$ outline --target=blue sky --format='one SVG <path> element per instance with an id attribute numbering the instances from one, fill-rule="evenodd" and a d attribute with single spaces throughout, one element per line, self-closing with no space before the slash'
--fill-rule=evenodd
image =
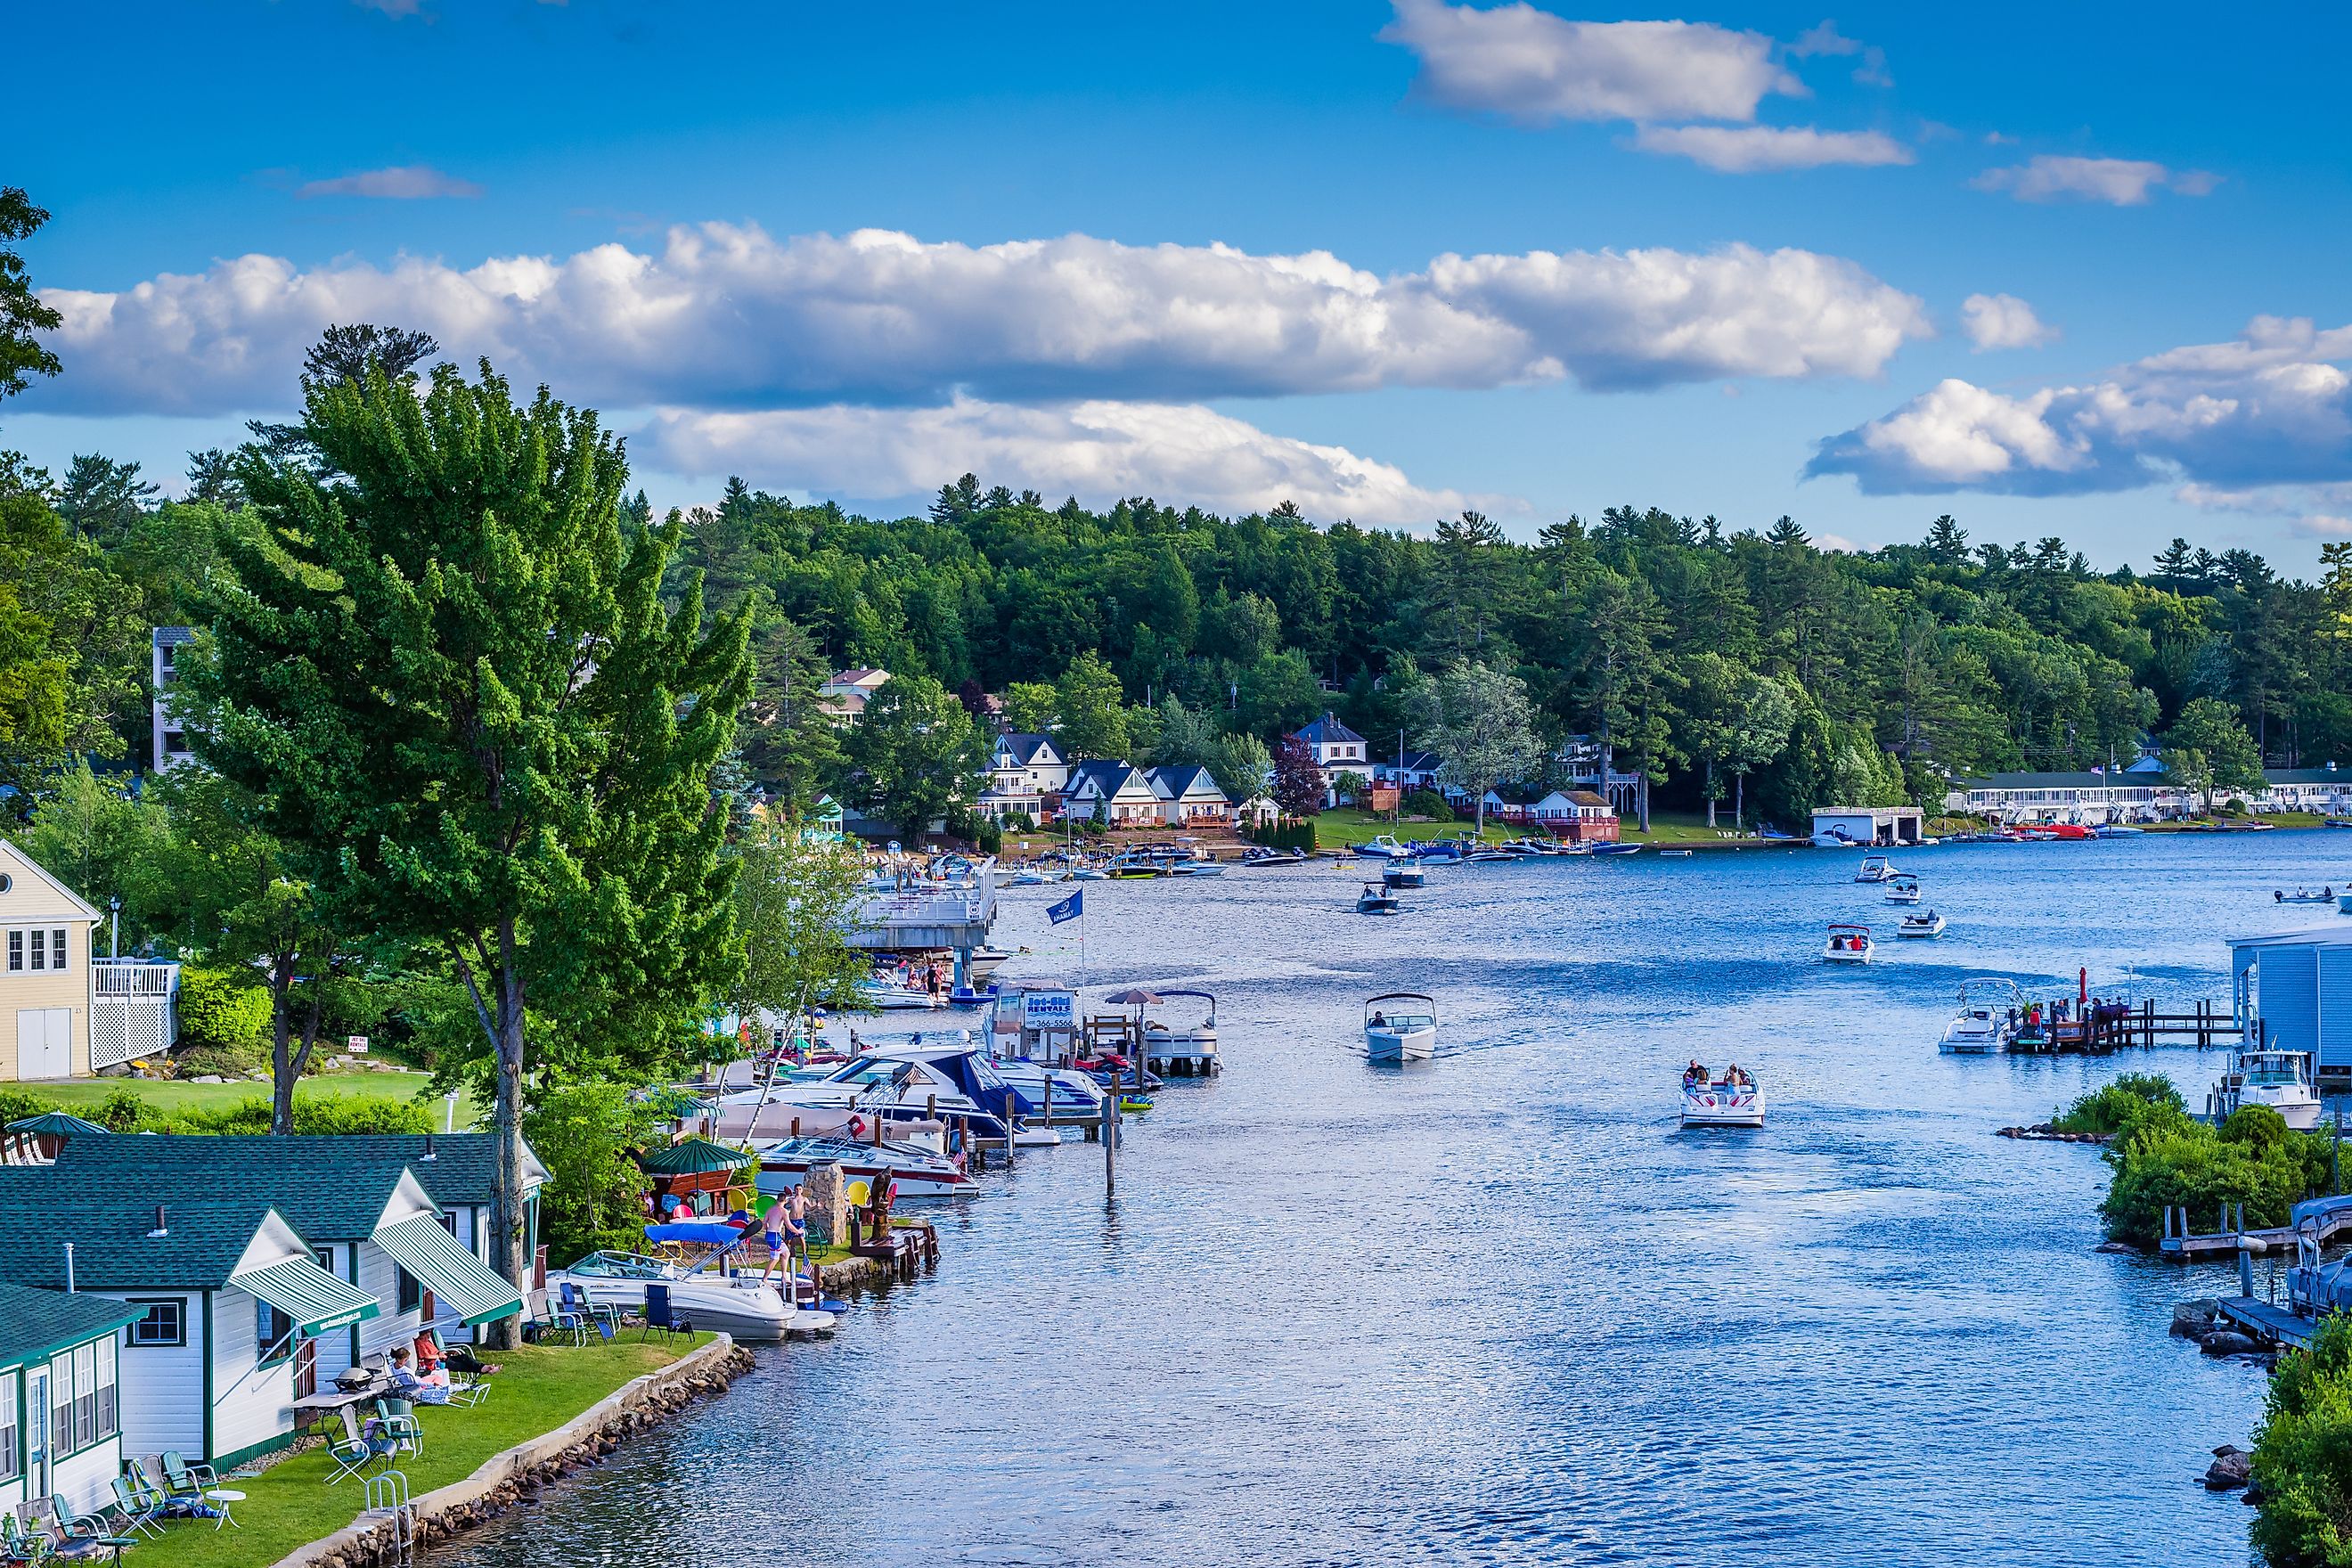
<path id="1" fill-rule="evenodd" d="M 329 318 L 409 323 L 608 412 L 657 500 L 691 504 L 736 470 L 765 488 L 894 510 L 961 471 L 1099 503 L 1132 492 L 1240 510 L 1296 494 L 1311 515 L 1413 524 L 1476 503 L 1517 530 L 1629 500 L 1759 527 L 1789 511 L 1818 534 L 1866 544 L 1915 537 L 1946 510 L 1983 540 L 2065 535 L 2103 564 L 2142 562 L 2174 533 L 2308 570 L 2323 540 L 2352 536 L 2346 163 L 2332 70 L 2352 28 L 2336 13 L 2139 6 L 1862 13 L 1769 5 L 1663 11 L 1450 5 L 866 6 L 219 0 L 215 5 L 41 8 L 16 34 L 33 58 L 105 66 L 34 75 L 1 175 L 57 215 L 26 250 L 38 285 L 67 293 L 66 375 L 0 410 L 0 438 L 52 465 L 99 449 L 163 472 L 290 399 L 299 350 Z"/>

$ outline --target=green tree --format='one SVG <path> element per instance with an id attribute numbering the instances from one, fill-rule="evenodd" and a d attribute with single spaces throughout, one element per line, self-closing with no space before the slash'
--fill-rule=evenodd
<path id="1" fill-rule="evenodd" d="M 860 781 L 865 803 L 874 813 L 897 826 L 902 837 L 915 843 L 956 804 L 975 797 L 986 759 L 984 747 L 963 705 L 936 679 L 925 675 L 894 675 L 874 695 L 848 736 L 848 765 Z"/>
<path id="2" fill-rule="evenodd" d="M 1735 783 L 1735 827 L 1744 832 L 1744 792 L 1747 775 L 1773 760 L 1789 742 L 1798 707 L 1788 685 L 1769 676 L 1751 673 L 1745 685 L 1745 694 L 1735 721 L 1728 727 L 1724 762 L 1731 769 Z"/>
<path id="3" fill-rule="evenodd" d="M 492 1076 L 498 1159 L 489 1260 L 510 1281 L 525 1279 L 520 1154 L 533 1014 L 573 1032 L 713 996 L 732 975 L 731 865 L 719 858 L 725 824 L 709 788 L 750 686 L 744 616 L 706 624 L 698 578 L 667 611 L 659 589 L 679 531 L 671 525 L 623 537 L 619 510 L 625 465 L 593 414 L 566 407 L 544 391 L 521 405 L 487 363 L 474 383 L 442 366 L 423 396 L 372 363 L 363 379 L 310 379 L 299 434 L 317 459 L 249 458 L 242 472 L 257 514 L 259 540 L 232 542 L 235 585 L 213 597 L 217 660 L 191 680 L 207 708 L 197 756 L 257 795 L 290 868 L 337 909 L 363 910 L 377 931 L 439 949 L 467 1000 Z"/>
<path id="4" fill-rule="evenodd" d="M 751 774 L 794 810 L 805 810 L 834 781 L 844 757 L 838 729 L 821 705 L 819 694 L 829 672 L 813 637 L 796 622 L 776 611 L 763 594 L 759 600 L 751 643 L 752 669 L 751 698 L 742 719 L 742 759 Z"/>
<path id="5" fill-rule="evenodd" d="M 551 1087 L 539 1095 L 526 1115 L 529 1143 L 550 1174 L 541 1196 L 541 1232 L 551 1257 L 564 1263 L 600 1250 L 634 1250 L 641 1247 L 642 1202 L 647 1183 L 633 1154 L 664 1142 L 664 1111 L 658 1100 L 634 1095 L 621 1083 L 594 1080 Z"/>
<path id="6" fill-rule="evenodd" d="M 1007 687 L 1004 696 L 1003 717 L 1013 732 L 1040 734 L 1049 732 L 1055 725 L 1056 697 L 1055 688 L 1049 683 L 1015 681 Z"/>
<path id="7" fill-rule="evenodd" d="M 1497 784 L 1528 775 L 1542 763 L 1542 747 L 1535 731 L 1535 713 L 1524 685 L 1515 674 L 1458 659 L 1440 668 L 1424 688 L 1424 708 L 1418 738 L 1421 746 L 1438 754 L 1444 778 L 1476 801 L 1476 826 L 1483 834 L 1485 794 Z"/>
<path id="8" fill-rule="evenodd" d="M 1716 809 L 1723 793 L 1717 769 L 1732 752 L 1738 729 L 1752 695 L 1753 672 L 1709 651 L 1686 661 L 1684 671 L 1685 684 L 1680 706 L 1685 746 L 1703 769 L 1703 791 L 1709 828 L 1716 826 Z"/>
<path id="9" fill-rule="evenodd" d="M 1057 744 L 1068 759 L 1125 759 L 1129 748 L 1125 695 L 1118 676 L 1097 653 L 1090 649 L 1078 654 L 1055 685 Z"/>
<path id="10" fill-rule="evenodd" d="M 1311 719 L 1325 707 L 1325 694 L 1302 652 L 1292 647 L 1269 656 L 1245 669 L 1239 678 L 1239 718 L 1241 729 L 1260 736 L 1286 734 Z"/>
<path id="11" fill-rule="evenodd" d="M 17 837 L 23 851 L 101 911 L 121 899 L 132 915 L 124 933 L 134 946 L 147 934 L 140 900 L 131 895 L 133 872 L 165 841 L 169 827 L 165 812 L 156 803 L 133 795 L 121 780 L 97 777 L 86 762 L 79 762 L 59 777 L 53 791 L 42 800 L 28 829 Z"/>
<path id="12" fill-rule="evenodd" d="M 1236 806 L 1266 792 L 1275 765 L 1273 755 L 1264 742 L 1246 732 L 1233 732 L 1219 737 L 1203 761 L 1218 786 Z"/>
<path id="13" fill-rule="evenodd" d="M 61 368 L 58 358 L 40 340 L 38 333 L 56 331 L 63 322 L 59 312 L 43 303 L 36 292 L 16 246 L 47 223 L 49 212 L 33 204 L 24 188 L 0 186 L 0 400 L 26 390 L 30 375 L 56 376 Z"/>
<path id="14" fill-rule="evenodd" d="M 856 847 L 809 832 L 796 816 L 779 814 L 757 820 L 736 849 L 741 866 L 736 885 L 736 928 L 744 950 L 744 965 L 730 994 L 731 1008 L 741 1019 L 762 1008 L 781 1017 L 787 1028 L 798 1028 L 820 1008 L 839 1013 L 868 1009 L 858 985 L 872 970 L 869 956 L 846 942 L 848 925 L 865 878 L 864 857 Z"/>
<path id="15" fill-rule="evenodd" d="M 2163 753 L 2167 767 L 2184 785 L 2197 790 L 2208 809 L 2217 791 L 2260 789 L 2264 782 L 2260 754 L 2242 722 L 2227 703 L 2208 697 L 2190 701 L 2166 734 Z"/>
<path id="16" fill-rule="evenodd" d="M 56 509 L 77 534 L 109 551 L 127 540 L 141 519 L 153 507 L 161 486 L 141 478 L 141 465 L 135 461 L 117 462 L 96 454 L 75 455 L 58 495 Z"/>

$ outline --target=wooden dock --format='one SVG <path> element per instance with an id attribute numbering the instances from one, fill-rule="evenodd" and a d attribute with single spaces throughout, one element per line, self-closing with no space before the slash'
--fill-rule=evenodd
<path id="1" fill-rule="evenodd" d="M 2191 1013 L 2158 1013 L 2153 999 L 2145 999 L 2136 1005 L 2117 1000 L 2095 998 L 2074 1016 L 2058 1020 L 2053 1005 L 2043 1008 L 2047 1041 L 2041 1043 L 2011 1042 L 2011 1054 L 2108 1054 L 2124 1047 L 2149 1048 L 2168 1043 L 2192 1044 L 2200 1049 L 2236 1042 L 2241 1029 L 2228 1006 L 2200 1000 Z M 2063 998 L 2071 1006 L 2075 998 Z"/>
<path id="2" fill-rule="evenodd" d="M 2292 1226 L 2248 1230 L 2243 1226 L 2243 1204 L 2223 1205 L 2219 1231 L 2203 1235 L 2190 1232 L 2187 1208 L 2167 1208 L 2165 1215 L 2165 1234 L 2159 1242 L 2162 1256 L 2184 1261 L 2229 1256 L 2242 1250 L 2259 1255 L 2294 1250 L 2297 1232 Z M 2352 1207 L 2318 1216 L 2310 1226 L 2310 1233 L 2324 1247 L 2352 1228 Z"/>
<path id="3" fill-rule="evenodd" d="M 2250 1296 L 2221 1299 L 2217 1303 L 2220 1314 L 2257 1340 L 2299 1349 L 2308 1349 L 2317 1328 L 2315 1321 L 2273 1304 Z"/>

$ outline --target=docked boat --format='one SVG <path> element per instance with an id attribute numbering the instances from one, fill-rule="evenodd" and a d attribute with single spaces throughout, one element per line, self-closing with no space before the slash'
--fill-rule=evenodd
<path id="1" fill-rule="evenodd" d="M 1412 847 L 1415 858 L 1425 859 L 1463 860 L 1474 849 L 1478 847 L 1478 841 L 1465 835 L 1457 835 L 1452 837 L 1424 840 Z"/>
<path id="2" fill-rule="evenodd" d="M 1901 874 L 1893 866 L 1887 856 L 1873 854 L 1864 858 L 1854 874 L 1853 880 L 1858 883 L 1886 883 Z"/>
<path id="3" fill-rule="evenodd" d="M 1025 1058 L 990 1057 L 991 1066 L 1014 1093 L 1020 1115 L 1026 1117 L 1087 1117 L 1098 1114 L 1104 1099 L 1104 1089 L 1092 1076 L 1074 1068 L 1052 1067 Z"/>
<path id="4" fill-rule="evenodd" d="M 1181 878 L 1207 878 L 1222 876 L 1226 868 L 1223 863 L 1211 859 L 1187 859 L 1174 862 L 1168 868 L 1170 875 Z"/>
<path id="5" fill-rule="evenodd" d="M 1069 879 L 1076 881 L 1101 881 L 1109 879 L 1109 873 L 1102 869 L 1092 867 L 1081 867 L 1072 870 L 1069 874 Z"/>
<path id="6" fill-rule="evenodd" d="M 1720 1079 L 1711 1075 L 1707 1069 L 1694 1061 L 1683 1076 L 1681 1125 L 1685 1127 L 1762 1127 L 1765 1116 L 1765 1097 L 1751 1074 L 1735 1065 L 1727 1067 Z"/>
<path id="7" fill-rule="evenodd" d="M 641 1312 L 647 1282 L 660 1283 L 668 1292 L 672 1313 L 689 1321 L 698 1330 L 726 1332 L 740 1342 L 778 1342 L 793 1334 L 830 1332 L 835 1322 L 835 1314 L 789 1301 L 777 1285 L 756 1273 L 730 1271 L 731 1261 L 747 1238 L 745 1229 L 723 1219 L 702 1219 L 646 1226 L 646 1239 L 669 1249 L 670 1257 L 599 1251 L 546 1277 L 550 1289 L 573 1283 L 595 1305 Z"/>
<path id="8" fill-rule="evenodd" d="M 1914 873 L 1898 873 L 1885 883 L 1884 900 L 1890 904 L 1916 905 L 1921 901 L 1922 893 L 1918 879 Z"/>
<path id="9" fill-rule="evenodd" d="M 772 1195 L 789 1193 L 817 1165 L 838 1164 L 850 1185 L 852 1202 L 864 1201 L 856 1187 L 887 1179 L 896 1184 L 899 1198 L 954 1196 L 973 1191 L 975 1184 L 958 1161 L 916 1142 L 901 1140 L 873 1141 L 807 1134 L 754 1146 L 759 1191 Z"/>
<path id="10" fill-rule="evenodd" d="M 1112 879 L 1138 879 L 1157 878 L 1168 875 L 1168 868 L 1155 859 L 1142 856 L 1130 854 L 1118 857 L 1108 864 L 1106 874 Z"/>
<path id="11" fill-rule="evenodd" d="M 1295 847 L 1288 851 L 1276 850 L 1264 846 L 1254 846 L 1244 853 L 1241 863 L 1247 866 L 1261 867 L 1271 865 L 1294 865 L 1307 862 L 1310 858 L 1303 849 Z"/>
<path id="12" fill-rule="evenodd" d="M 1688 848 L 1665 848 L 1659 851 L 1661 858 L 1691 858 L 1694 852 Z"/>
<path id="13" fill-rule="evenodd" d="M 1366 883 L 1354 905 L 1359 914 L 1392 916 L 1402 913 L 1402 902 L 1381 883 Z"/>
<path id="14" fill-rule="evenodd" d="M 1049 885 L 1060 881 L 1064 874 L 1057 871 L 1048 871 L 1033 868 L 1025 868 L 1014 873 L 1007 879 L 1006 886 L 1020 887 Z"/>
<path id="15" fill-rule="evenodd" d="M 1005 1116 L 1024 1113 L 1012 1087 L 983 1054 L 969 1045 L 928 1046 L 910 1044 L 865 1051 L 813 1079 L 799 1079 L 730 1094 L 717 1103 L 713 1135 L 729 1138 L 754 1138 L 790 1127 L 796 1119 L 804 1133 L 848 1132 L 852 1137 L 869 1136 L 878 1122 L 886 1131 L 895 1124 L 952 1118 L 965 1121 L 976 1135 L 995 1138 L 1010 1135 Z"/>
<path id="16" fill-rule="evenodd" d="M 971 950 L 965 958 L 965 970 L 974 984 L 985 983 L 1000 966 L 1010 960 L 1013 955 L 1005 951 L 982 946 Z"/>
<path id="17" fill-rule="evenodd" d="M 1979 976 L 1964 980 L 1959 991 L 1958 1010 L 1943 1032 L 1938 1049 L 1947 1054 L 1996 1055 L 2007 1048 L 2015 1019 L 2023 1014 L 2024 995 L 2013 981 L 1996 976 Z"/>
<path id="18" fill-rule="evenodd" d="M 1188 989 L 1164 989 L 1156 993 L 1163 1005 L 1174 998 L 1196 999 L 1206 1004 L 1205 1015 L 1200 1023 L 1187 1026 L 1173 1026 L 1158 1019 L 1146 1019 L 1143 1027 L 1143 1056 L 1147 1061 L 1166 1064 L 1184 1062 L 1197 1070 L 1216 1071 L 1219 1060 L 1219 1039 L 1216 1025 L 1216 1000 L 1211 993 Z"/>
<path id="19" fill-rule="evenodd" d="M 1437 1010 L 1433 998 L 1423 994 L 1391 993 L 1371 997 L 1365 1005 L 1364 1039 L 1368 1059 L 1379 1063 L 1432 1059 L 1434 1054 L 1438 1024 Z"/>
<path id="20" fill-rule="evenodd" d="M 2126 824 L 2105 824 L 2094 829 L 2094 837 L 2099 838 L 2114 838 L 2146 836 L 2147 830 L 2143 827 Z"/>
<path id="21" fill-rule="evenodd" d="M 1500 847 L 1522 858 L 1544 858 L 1559 856 L 1567 852 L 1556 840 L 1521 837 L 1504 841 Z"/>
<path id="22" fill-rule="evenodd" d="M 1411 858 L 1414 852 L 1412 847 L 1399 841 L 1392 834 L 1381 834 L 1370 841 L 1353 845 L 1353 851 L 1358 856 L 1371 858 L 1395 860 Z"/>
<path id="23" fill-rule="evenodd" d="M 1426 872 L 1422 867 L 1410 861 L 1398 861 L 1386 866 L 1382 871 L 1382 883 L 1389 890 L 1423 889 L 1426 886 Z"/>
<path id="24" fill-rule="evenodd" d="M 2311 1131 L 2320 1124 L 2321 1100 L 2312 1082 L 2309 1055 L 2297 1051 L 2266 1050 L 2240 1050 L 2229 1069 L 2209 1092 L 2207 1112 L 2217 1124 L 2245 1106 L 2264 1105 L 2276 1111 L 2294 1131 Z"/>
<path id="25" fill-rule="evenodd" d="M 1597 857 L 1618 857 L 1636 855 L 1643 846 L 1637 844 L 1627 844 L 1620 842 L 1595 843 L 1590 849 L 1591 854 Z"/>
<path id="26" fill-rule="evenodd" d="M 1459 859 L 1467 864 L 1496 864 L 1517 861 L 1521 857 L 1500 846 L 1479 846 L 1462 854 Z"/>
<path id="27" fill-rule="evenodd" d="M 870 978 L 859 983 L 858 990 L 870 1005 L 882 1011 L 937 1009 L 945 1005 L 943 998 L 929 992 L 877 978 Z"/>
<path id="28" fill-rule="evenodd" d="M 1866 964 L 1871 963 L 1874 949 L 1871 930 L 1867 925 L 1834 923 L 1829 926 L 1822 955 L 1824 961 L 1835 963 Z"/>
<path id="29" fill-rule="evenodd" d="M 1937 912 L 1930 909 L 1904 914 L 1901 918 L 1896 928 L 1896 937 L 1906 939 L 1927 939 L 1940 936 L 1947 928 L 1947 921 Z"/>

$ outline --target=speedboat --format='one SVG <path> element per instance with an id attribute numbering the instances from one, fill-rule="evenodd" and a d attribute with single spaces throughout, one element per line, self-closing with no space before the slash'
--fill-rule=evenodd
<path id="1" fill-rule="evenodd" d="M 1014 1093 L 1021 1116 L 1055 1116 L 1090 1117 L 1098 1113 L 1105 1095 L 1102 1087 L 1090 1075 L 1070 1068 L 1051 1067 L 1024 1058 L 1005 1058 L 991 1057 L 990 1063 Z"/>
<path id="2" fill-rule="evenodd" d="M 1822 955 L 1825 963 L 1867 964 L 1872 962 L 1874 944 L 1870 928 L 1866 925 L 1833 923 L 1829 927 Z"/>
<path id="3" fill-rule="evenodd" d="M 1060 882 L 1065 875 L 1062 871 L 1034 868 L 1025 868 L 1012 875 L 1007 880 L 1007 885 L 1018 887 L 1048 885 Z"/>
<path id="4" fill-rule="evenodd" d="M 1921 900 L 1922 895 L 1918 879 L 1913 873 L 1898 873 L 1885 883 L 1884 901 L 1892 904 L 1918 904 Z"/>
<path id="5" fill-rule="evenodd" d="M 965 960 L 966 972 L 974 984 L 983 983 L 1013 955 L 1003 951 L 983 946 L 971 950 Z"/>
<path id="6" fill-rule="evenodd" d="M 950 1118 L 962 1120 L 977 1135 L 992 1138 L 1009 1136 L 1008 1117 L 1022 1114 L 1018 1096 L 983 1054 L 969 1045 L 926 1046 L 912 1044 L 866 1050 L 810 1079 L 801 1079 L 729 1095 L 718 1102 L 713 1135 L 745 1139 L 788 1129 L 797 1120 L 803 1133 L 849 1132 L 852 1137 L 867 1136 L 879 1125 Z"/>
<path id="7" fill-rule="evenodd" d="M 1069 874 L 1070 880 L 1084 881 L 1101 881 L 1109 879 L 1109 874 L 1102 869 L 1091 867 L 1081 867 L 1072 870 Z"/>
<path id="8" fill-rule="evenodd" d="M 1252 846 L 1243 856 L 1241 864 L 1255 867 L 1273 865 L 1294 865 L 1306 862 L 1309 858 L 1303 848 L 1295 847 L 1288 851 L 1278 850 L 1264 846 Z"/>
<path id="9" fill-rule="evenodd" d="M 1463 862 L 1472 864 L 1492 864 L 1516 861 L 1522 857 L 1500 846 L 1481 846 L 1468 850 L 1459 857 Z"/>
<path id="10" fill-rule="evenodd" d="M 916 1142 L 896 1140 L 880 1142 L 822 1135 L 801 1135 L 754 1147 L 759 1191 L 773 1196 L 790 1193 L 816 1165 L 837 1164 L 851 1187 L 852 1202 L 864 1201 L 856 1188 L 886 1179 L 896 1184 L 899 1197 L 954 1196 L 974 1190 L 975 1184 L 958 1161 Z"/>
<path id="11" fill-rule="evenodd" d="M 2014 982 L 1999 976 L 1979 976 L 1964 980 L 1959 991 L 1958 1010 L 1945 1028 L 1938 1047 L 1942 1052 L 1953 1054 L 1998 1054 L 2006 1048 L 2011 1029 L 2011 1019 L 2022 1014 L 2023 994 Z"/>
<path id="12" fill-rule="evenodd" d="M 2123 824 L 2106 824 L 2094 829 L 2094 836 L 2098 838 L 2111 838 L 2145 836 L 2147 830 L 2143 827 Z"/>
<path id="13" fill-rule="evenodd" d="M 2330 887 L 2315 891 L 2306 889 L 2299 889 L 2292 892 L 2274 891 L 2274 902 L 2288 904 L 2323 904 L 2335 902 L 2337 896 Z"/>
<path id="14" fill-rule="evenodd" d="M 1107 869 L 1108 877 L 1113 879 L 1138 879 L 1161 877 L 1167 874 L 1166 867 L 1149 858 L 1131 854 L 1120 856 L 1110 862 Z"/>
<path id="15" fill-rule="evenodd" d="M 1412 858 L 1414 851 L 1390 834 L 1382 834 L 1369 842 L 1356 844 L 1353 848 L 1355 854 L 1361 857 L 1381 859 L 1397 860 Z"/>
<path id="16" fill-rule="evenodd" d="M 1523 857 L 1551 857 L 1565 854 L 1565 848 L 1552 840 L 1521 837 L 1505 841 L 1500 847 Z"/>
<path id="17" fill-rule="evenodd" d="M 882 1011 L 935 1009 L 946 1005 L 942 998 L 929 992 L 876 978 L 870 978 L 858 983 L 858 991 L 867 1003 Z"/>
<path id="18" fill-rule="evenodd" d="M 1947 928 L 1946 919 L 1931 909 L 1903 915 L 1896 929 L 1897 938 L 1922 939 L 1938 937 Z"/>
<path id="19" fill-rule="evenodd" d="M 1412 847 L 1416 858 L 1459 860 L 1465 858 L 1470 851 L 1477 847 L 1477 841 L 1464 835 L 1422 841 Z"/>
<path id="20" fill-rule="evenodd" d="M 1433 1059 L 1434 1054 L 1438 1020 L 1434 999 L 1423 994 L 1392 993 L 1371 997 L 1365 1005 L 1364 1037 L 1368 1059 L 1377 1063 Z M 1393 1003 L 1418 1005 L 1388 1008 L 1382 1005 Z"/>
<path id="21" fill-rule="evenodd" d="M 1890 881 L 1900 874 L 1892 865 L 1887 857 L 1881 855 L 1871 855 L 1864 858 L 1854 874 L 1853 880 L 1858 883 L 1883 883 Z"/>
<path id="22" fill-rule="evenodd" d="M 1627 844 L 1620 842 L 1595 843 L 1589 852 L 1595 856 L 1630 856 L 1638 853 L 1643 846 L 1637 844 Z"/>
<path id="23" fill-rule="evenodd" d="M 1765 1114 L 1765 1097 L 1750 1073 L 1735 1066 L 1727 1067 L 1720 1079 L 1712 1077 L 1705 1068 L 1695 1065 L 1683 1076 L 1681 1124 L 1685 1127 L 1762 1127 Z"/>
<path id="24" fill-rule="evenodd" d="M 1169 867 L 1169 874 L 1177 877 L 1221 877 L 1226 868 L 1223 863 L 1211 859 L 1189 859 L 1175 862 Z"/>
<path id="25" fill-rule="evenodd" d="M 2247 1106 L 2263 1105 L 2275 1110 L 2294 1131 L 2311 1131 L 2320 1124 L 2321 1100 L 2312 1083 L 2309 1055 L 2300 1052 L 2279 1050 L 2241 1050 L 2230 1068 L 2209 1092 L 2208 1113 L 2216 1123 L 2225 1121 L 2233 1112 Z"/>
<path id="26" fill-rule="evenodd" d="M 1389 889 L 1422 889 L 1426 886 L 1426 872 L 1421 866 L 1408 861 L 1396 861 L 1382 868 L 1382 884 Z"/>
<path id="27" fill-rule="evenodd" d="M 835 1321 L 834 1313 L 801 1307 L 757 1273 L 730 1272 L 730 1261 L 746 1241 L 747 1228 L 719 1218 L 651 1224 L 644 1227 L 646 1239 L 669 1249 L 667 1257 L 616 1252 L 596 1252 L 546 1278 L 551 1289 L 569 1282 L 581 1289 L 593 1305 L 642 1311 L 648 1281 L 667 1288 L 673 1315 L 688 1321 L 698 1330 L 723 1331 L 740 1341 L 775 1342 L 793 1334 L 831 1331 Z"/>
<path id="28" fill-rule="evenodd" d="M 1354 906 L 1359 914 L 1394 916 L 1402 912 L 1402 902 L 1381 883 L 1366 883 Z"/>

